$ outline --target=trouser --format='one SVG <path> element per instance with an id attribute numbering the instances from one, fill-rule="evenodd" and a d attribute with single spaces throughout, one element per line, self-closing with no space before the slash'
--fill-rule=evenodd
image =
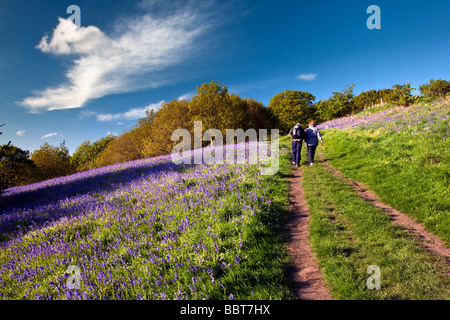
<path id="1" fill-rule="evenodd" d="M 307 146 L 308 156 L 308 160 L 310 164 L 313 163 L 314 163 L 314 159 L 315 153 L 317 146 Z"/>
<path id="2" fill-rule="evenodd" d="M 295 164 L 299 164 L 301 159 L 301 155 L 302 141 L 292 141 L 292 160 Z"/>

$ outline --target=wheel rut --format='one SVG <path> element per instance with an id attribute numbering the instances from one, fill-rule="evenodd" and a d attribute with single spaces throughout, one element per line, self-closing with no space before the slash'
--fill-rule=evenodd
<path id="1" fill-rule="evenodd" d="M 375 193 L 368 188 L 362 183 L 343 176 L 341 172 L 335 169 L 324 159 L 322 154 L 319 154 L 319 158 L 325 168 L 335 175 L 346 182 L 356 190 L 360 197 L 387 213 L 394 224 L 398 225 L 412 233 L 416 234 L 421 240 L 421 245 L 428 251 L 442 256 L 446 259 L 446 264 L 450 266 L 450 249 L 444 243 L 444 242 L 435 235 L 426 230 L 423 225 L 396 209 L 380 201 Z"/>
<path id="2" fill-rule="evenodd" d="M 293 258 L 294 265 L 290 271 L 290 276 L 295 286 L 295 292 L 298 297 L 303 300 L 333 300 L 329 293 L 324 281 L 322 272 L 319 267 L 312 252 L 308 237 L 309 237 L 309 220 L 310 212 L 307 206 L 302 185 L 303 169 L 293 170 L 293 175 L 290 179 L 290 209 L 293 214 L 291 221 L 287 225 L 289 232 L 290 240 L 288 249 Z"/>

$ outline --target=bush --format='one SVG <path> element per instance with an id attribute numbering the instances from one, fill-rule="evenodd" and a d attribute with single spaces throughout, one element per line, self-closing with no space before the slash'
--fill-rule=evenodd
<path id="1" fill-rule="evenodd" d="M 29 151 L 25 151 L 9 144 L 0 146 L 0 192 L 5 189 L 16 186 L 32 183 L 37 181 L 36 172 L 36 167 L 30 159 Z"/>
<path id="2" fill-rule="evenodd" d="M 45 142 L 38 150 L 34 151 L 31 155 L 31 159 L 36 166 L 37 170 L 40 180 L 45 180 L 67 175 L 75 172 L 75 168 L 71 162 L 68 148 L 66 147 L 64 142 L 58 147 L 52 146 Z"/>
<path id="3" fill-rule="evenodd" d="M 98 159 L 100 155 L 106 148 L 110 142 L 114 140 L 114 137 L 111 135 L 100 139 L 91 144 L 90 141 L 85 141 L 78 147 L 74 153 L 71 158 L 71 162 L 78 172 L 83 171 L 91 169 L 95 167 L 95 163 Z"/>
<path id="4" fill-rule="evenodd" d="M 287 90 L 277 94 L 271 99 L 268 107 L 276 118 L 277 117 L 279 129 L 286 131 L 289 131 L 295 124 L 300 123 L 304 126 L 307 123 L 314 118 L 315 111 L 313 106 L 313 102 L 317 98 L 308 92 L 291 90 Z"/>
<path id="5" fill-rule="evenodd" d="M 445 80 L 438 79 L 438 80 L 431 79 L 430 82 L 419 87 L 419 89 L 422 95 L 424 95 L 428 97 L 437 97 L 441 99 L 441 100 L 445 100 L 448 93 L 449 95 L 450 91 L 450 82 L 449 82 Z"/>
<path id="6" fill-rule="evenodd" d="M 411 87 L 410 83 L 406 83 L 408 84 L 397 84 L 393 86 L 393 88 L 392 95 L 390 101 L 394 103 L 398 106 L 408 106 L 413 103 L 413 98 L 411 94 L 411 91 L 415 89 Z"/>

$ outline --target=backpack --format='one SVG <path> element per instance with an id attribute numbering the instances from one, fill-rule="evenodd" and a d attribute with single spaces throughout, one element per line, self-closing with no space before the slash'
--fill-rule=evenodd
<path id="1" fill-rule="evenodd" d="M 293 134 L 294 139 L 304 139 L 304 131 L 301 126 L 302 125 L 296 124 L 298 125 L 294 126 L 292 134 Z"/>

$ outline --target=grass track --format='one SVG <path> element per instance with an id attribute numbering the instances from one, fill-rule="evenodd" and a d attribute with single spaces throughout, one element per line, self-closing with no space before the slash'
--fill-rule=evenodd
<path id="1" fill-rule="evenodd" d="M 450 247 L 450 141 L 449 137 L 450 119 L 450 106 L 446 104 L 416 105 L 392 114 L 397 117 L 394 121 L 390 118 L 381 118 L 370 123 L 367 128 L 357 127 L 341 130 L 332 129 L 322 132 L 326 143 L 323 149 L 326 159 L 345 176 L 361 182 L 375 192 L 381 201 L 408 215 L 420 223 L 429 231 L 439 237 Z"/>
<path id="2" fill-rule="evenodd" d="M 391 223 L 386 213 L 360 198 L 352 188 L 328 171 L 318 162 L 312 167 L 304 167 L 303 185 L 311 213 L 310 222 L 310 239 L 313 251 L 323 271 L 325 280 L 333 297 L 337 299 L 450 299 L 450 280 L 448 276 L 448 268 L 443 260 L 427 252 L 417 245 L 414 237 Z M 369 290 L 366 285 L 368 277 L 367 268 L 372 265 L 377 265 L 381 271 L 381 290 Z M 303 149 L 302 159 L 306 159 L 306 153 Z M 286 139 L 285 144 L 289 143 Z"/>

